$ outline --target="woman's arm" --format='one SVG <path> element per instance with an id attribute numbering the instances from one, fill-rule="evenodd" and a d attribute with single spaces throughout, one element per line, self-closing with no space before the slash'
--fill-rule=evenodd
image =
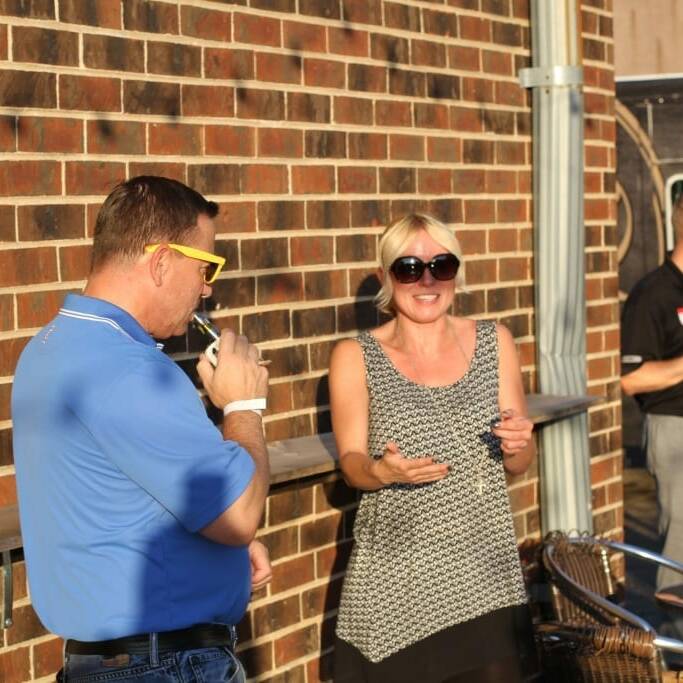
<path id="1" fill-rule="evenodd" d="M 533 423 L 527 418 L 527 409 L 518 357 L 513 337 L 506 327 L 499 324 L 497 328 L 499 352 L 499 406 L 502 418 L 492 430 L 501 440 L 505 469 L 512 474 L 519 474 L 525 472 L 536 452 L 535 442 L 532 437 Z"/>
<path id="2" fill-rule="evenodd" d="M 367 452 L 369 400 L 362 351 L 356 340 L 346 339 L 336 345 L 331 355 L 329 377 L 332 423 L 341 469 L 345 480 L 349 485 L 362 490 L 376 490 L 393 483 L 427 483 L 443 478 L 448 472 L 448 465 L 435 465 L 432 458 L 407 459 L 400 454 L 396 445 L 390 442 L 386 446 L 383 457 L 379 461 L 369 457 Z"/>

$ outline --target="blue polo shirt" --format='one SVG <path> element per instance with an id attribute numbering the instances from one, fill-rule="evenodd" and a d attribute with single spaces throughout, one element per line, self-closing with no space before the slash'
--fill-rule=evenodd
<path id="1" fill-rule="evenodd" d="M 192 382 L 128 313 L 106 301 L 69 294 L 59 314 L 29 342 L 18 363 L 12 393 L 14 449 L 23 540 L 33 604 L 44 626 L 61 637 L 89 641 L 184 628 L 200 622 L 236 623 L 243 616 L 250 594 L 250 564 L 246 547 L 229 547 L 207 540 L 197 532 L 220 515 L 242 494 L 253 476 L 254 464 L 248 453 L 236 443 L 225 440 L 209 418 Z"/>

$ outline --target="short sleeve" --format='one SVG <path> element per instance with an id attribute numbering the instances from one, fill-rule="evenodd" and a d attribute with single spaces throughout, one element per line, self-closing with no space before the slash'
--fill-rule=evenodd
<path id="1" fill-rule="evenodd" d="M 224 440 L 221 433 L 209 419 L 193 385 L 184 373 L 172 361 L 162 356 L 158 360 L 142 362 L 122 374 L 109 389 L 91 423 L 91 430 L 109 459 L 128 477 L 144 489 L 185 526 L 191 532 L 197 531 L 215 519 L 239 497 L 251 480 L 255 467 L 249 453 L 236 443 Z"/>
<path id="2" fill-rule="evenodd" d="M 622 374 L 627 374 L 639 368 L 645 361 L 661 359 L 659 327 L 654 304 L 641 290 L 627 299 L 623 311 L 621 327 L 621 356 Z"/>

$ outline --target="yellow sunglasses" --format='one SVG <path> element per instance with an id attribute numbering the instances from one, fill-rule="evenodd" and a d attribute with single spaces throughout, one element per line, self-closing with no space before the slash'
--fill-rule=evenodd
<path id="1" fill-rule="evenodd" d="M 159 247 L 164 246 L 176 251 L 187 257 L 203 261 L 207 263 L 208 267 L 204 273 L 204 280 L 205 284 L 210 284 L 214 282 L 220 273 L 225 263 L 226 259 L 218 255 L 188 246 L 169 243 L 167 244 L 150 244 L 145 246 L 145 252 L 152 253 L 156 251 Z"/>

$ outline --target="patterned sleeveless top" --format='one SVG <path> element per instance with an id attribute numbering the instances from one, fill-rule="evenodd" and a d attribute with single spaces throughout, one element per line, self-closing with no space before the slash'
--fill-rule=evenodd
<path id="1" fill-rule="evenodd" d="M 475 348 L 468 372 L 452 386 L 430 387 L 415 383 L 399 373 L 374 337 L 367 332 L 356 338 L 363 350 L 369 396 L 369 456 L 380 459 L 387 441 L 395 442 L 408 459 L 428 455 L 453 467 L 442 481 L 420 485 L 397 484 L 362 494 L 354 527 L 354 545 L 343 586 L 336 635 L 355 646 L 369 661 L 378 661 L 441 630 L 504 607 L 523 604 L 526 598 L 499 444 L 489 428 L 498 417 L 498 352 L 495 322 L 478 321 Z"/>

